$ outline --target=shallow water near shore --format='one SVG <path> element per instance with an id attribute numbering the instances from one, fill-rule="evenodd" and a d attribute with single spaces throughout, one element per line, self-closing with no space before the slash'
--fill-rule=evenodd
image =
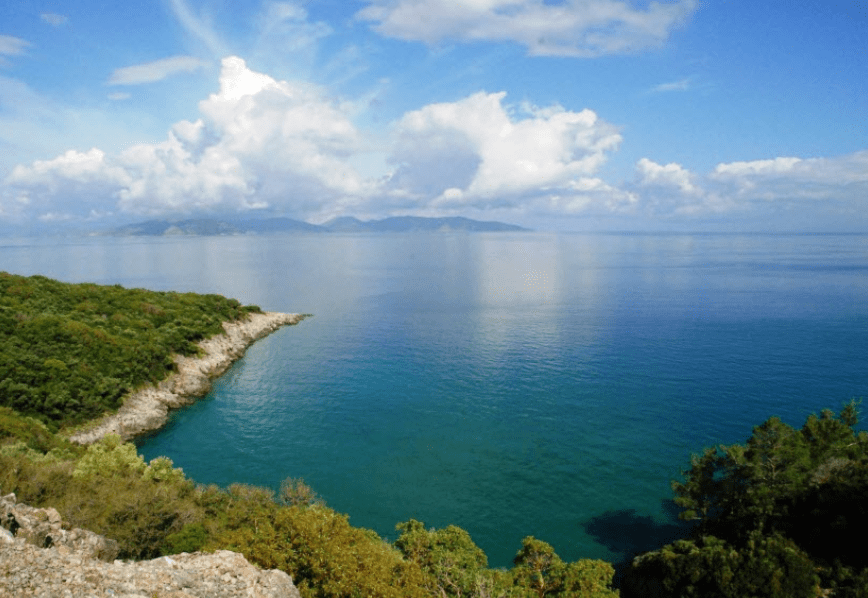
<path id="1" fill-rule="evenodd" d="M 674 526 L 665 502 L 672 495 L 668 484 L 703 446 L 743 441 L 754 426 L 773 414 L 796 426 L 809 414 L 868 393 L 868 235 L 606 235 L 523 233 L 516 234 L 310 235 L 176 238 L 103 238 L 2 241 L 0 271 L 153 289 L 220 293 L 274 311 L 315 313 L 314 317 L 258 341 L 201 402 L 175 413 L 166 429 L 138 443 L 146 459 L 165 454 L 197 482 L 227 485 L 236 481 L 277 487 L 285 477 L 302 477 L 336 510 L 350 514 L 350 522 L 395 539 L 394 524 L 414 517 L 436 528 L 453 523 L 467 529 L 495 566 L 507 566 L 527 534 L 548 541 L 564 559 L 591 557 L 616 561 L 666 541 Z"/>

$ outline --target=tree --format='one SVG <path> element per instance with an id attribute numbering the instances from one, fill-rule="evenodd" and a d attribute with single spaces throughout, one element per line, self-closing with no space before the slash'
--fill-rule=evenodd
<path id="1" fill-rule="evenodd" d="M 472 540 L 470 536 L 465 530 L 453 525 L 440 530 L 434 529 L 427 530 L 422 522 L 412 519 L 395 526 L 401 533 L 394 544 L 409 561 L 417 563 L 427 578 L 426 587 L 433 596 L 454 597 L 470 596 L 476 593 L 487 566 L 487 559 L 484 553 Z"/>
<path id="2" fill-rule="evenodd" d="M 624 578 L 621 591 L 622 598 L 816 598 L 819 594 L 819 580 L 809 557 L 791 541 L 779 535 L 765 536 L 755 530 L 750 535 L 744 547 L 740 549 L 718 538 L 708 536 L 695 540 L 682 540 L 636 558 Z"/>
<path id="3" fill-rule="evenodd" d="M 723 446 L 706 449 L 701 456 L 693 456 L 690 468 L 683 472 L 684 480 L 672 483 L 676 504 L 683 508 L 682 519 L 699 521 L 699 534 L 713 535 L 735 541 L 756 528 L 767 532 L 782 531 L 788 527 L 793 502 L 823 480 L 828 481 L 838 467 L 853 460 L 868 461 L 868 435 L 864 432 L 857 434 L 854 429 L 858 422 L 855 402 L 851 402 L 836 418 L 831 411 L 824 411 L 820 417 L 810 416 L 801 430 L 796 430 L 773 417 L 753 429 L 753 433 L 744 445 Z"/>
<path id="4" fill-rule="evenodd" d="M 615 571 L 610 564 L 602 561 L 582 560 L 571 563 L 564 563 L 554 550 L 552 546 L 531 536 L 524 538 L 521 549 L 515 557 L 512 571 L 515 585 L 520 587 L 530 596 L 541 598 L 548 596 L 557 596 L 567 598 L 602 598 L 615 597 L 619 594 L 611 589 L 611 582 Z"/>

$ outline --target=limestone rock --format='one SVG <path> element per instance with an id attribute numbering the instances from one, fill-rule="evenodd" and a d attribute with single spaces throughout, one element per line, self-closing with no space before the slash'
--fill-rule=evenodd
<path id="1" fill-rule="evenodd" d="M 86 530 L 76 529 L 68 530 L 62 529 L 62 521 L 58 512 L 53 508 L 43 509 L 34 508 L 24 504 L 16 503 L 15 493 L 0 497 L 0 525 L 8 534 L 7 540 L 19 540 L 38 548 L 61 547 L 91 558 L 109 561 L 114 560 L 119 551 L 117 542 Z"/>
<path id="2" fill-rule="evenodd" d="M 0 530 L 0 596 L 23 598 L 87 597 L 146 598 L 157 596 L 168 598 L 301 598 L 289 575 L 279 570 L 261 570 L 251 564 L 240 554 L 228 551 L 174 555 L 148 561 L 128 562 L 113 560 L 117 554 L 117 543 L 85 530 L 63 530 L 59 514 L 53 509 L 36 509 L 16 502 L 15 494 L 0 497 L 0 512 L 2 519 Z"/>

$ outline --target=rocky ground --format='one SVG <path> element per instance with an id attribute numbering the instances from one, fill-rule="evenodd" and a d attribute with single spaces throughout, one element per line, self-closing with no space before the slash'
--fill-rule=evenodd
<path id="1" fill-rule="evenodd" d="M 115 542 L 88 531 L 79 529 L 65 530 L 58 512 L 53 509 L 36 509 L 16 502 L 15 494 L 0 497 L 0 596 L 22 598 L 301 598 L 289 575 L 279 570 L 263 571 L 250 564 L 241 554 L 226 551 L 173 555 L 148 561 L 126 562 L 115 560 L 118 548 Z"/>

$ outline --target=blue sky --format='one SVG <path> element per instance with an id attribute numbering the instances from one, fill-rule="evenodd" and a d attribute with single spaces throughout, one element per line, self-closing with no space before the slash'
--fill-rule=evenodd
<path id="1" fill-rule="evenodd" d="M 317 222 L 348 214 L 365 219 L 399 214 L 468 216 L 559 230 L 705 230 L 868 231 L 868 2 L 862 0 L 743 1 L 739 0 L 382 0 L 282 2 L 211 0 L 45 1 L 6 0 L 0 8 L 0 224 L 17 227 L 43 225 L 91 228 L 158 217 L 282 215 Z"/>

